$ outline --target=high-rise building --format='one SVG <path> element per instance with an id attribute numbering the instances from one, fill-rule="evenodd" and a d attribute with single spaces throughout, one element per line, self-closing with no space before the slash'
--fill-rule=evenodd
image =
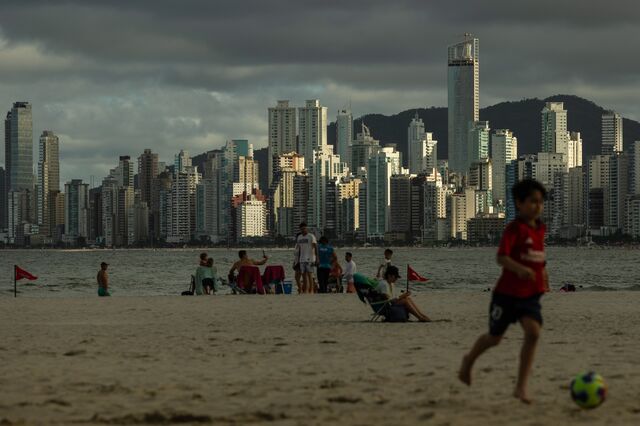
<path id="1" fill-rule="evenodd" d="M 621 116 L 613 111 L 607 111 L 602 115 L 601 126 L 601 143 L 602 141 L 601 152 L 604 155 L 611 155 L 617 152 L 623 152 L 623 121 Z"/>
<path id="2" fill-rule="evenodd" d="M 425 132 L 424 122 L 416 114 L 409 125 L 408 132 L 408 149 L 409 159 L 408 157 L 409 172 L 413 174 L 418 174 L 437 167 L 437 141 L 433 139 L 433 135 L 429 132 Z"/>
<path id="3" fill-rule="evenodd" d="M 356 233 L 360 226 L 359 197 L 360 186 L 363 180 L 356 178 L 342 178 L 337 185 L 337 211 L 336 216 L 338 220 L 337 233 L 339 238 L 343 240 L 352 240 L 356 237 Z"/>
<path id="4" fill-rule="evenodd" d="M 623 231 L 627 217 L 626 206 L 626 200 L 629 194 L 628 177 L 629 158 L 626 153 L 616 152 L 610 157 L 609 172 L 609 184 L 608 191 L 605 189 L 605 196 L 609 195 L 605 200 L 609 208 L 605 212 L 605 224 L 612 232 Z"/>
<path id="5" fill-rule="evenodd" d="M 509 129 L 498 129 L 491 136 L 491 148 L 493 195 L 493 201 L 494 205 L 506 205 L 507 197 L 509 191 L 506 181 L 506 166 L 512 161 L 517 159 L 517 139 Z"/>
<path id="6" fill-rule="evenodd" d="M 51 236 L 55 227 L 49 222 L 50 217 L 49 210 L 50 205 L 49 201 L 50 193 L 60 191 L 59 145 L 59 138 L 51 131 L 45 130 L 40 137 L 39 144 L 38 185 L 38 223 L 40 226 L 40 233 L 45 236 Z"/>
<path id="7" fill-rule="evenodd" d="M 167 242 L 174 243 L 185 243 L 190 241 L 196 230 L 196 189 L 201 177 L 195 166 L 184 166 L 181 171 L 175 173 L 171 191 L 168 201 L 167 210 Z"/>
<path id="8" fill-rule="evenodd" d="M 79 179 L 74 179 L 65 184 L 65 213 L 64 217 L 65 231 L 65 236 L 69 242 L 75 242 L 80 238 L 89 238 L 89 185 L 83 182 Z"/>
<path id="9" fill-rule="evenodd" d="M 297 225 L 294 221 L 294 178 L 298 175 L 305 174 L 304 157 L 295 153 L 283 154 L 275 160 L 274 169 L 274 178 L 270 189 L 269 206 L 270 218 L 271 224 L 270 228 L 275 236 L 293 237 L 297 229 Z"/>
<path id="10" fill-rule="evenodd" d="M 320 152 L 324 150 L 327 145 L 327 108 L 320 105 L 320 100 L 306 100 L 305 106 L 298 109 L 298 115 L 299 147 L 299 151 L 305 158 L 305 164 L 311 165 L 314 161 L 314 151 Z"/>
<path id="11" fill-rule="evenodd" d="M 315 161 L 308 167 L 309 173 L 309 198 L 307 222 L 310 228 L 315 230 L 319 233 L 324 232 L 327 224 L 327 189 L 330 181 L 347 175 L 348 169 L 345 163 L 342 163 L 339 156 L 333 154 L 330 146 L 325 146 L 324 152 L 316 152 L 315 157 Z"/>
<path id="12" fill-rule="evenodd" d="M 469 168 L 472 163 L 485 159 L 489 157 L 489 151 L 490 129 L 488 121 L 477 121 L 469 123 L 468 140 L 468 153 L 467 157 Z"/>
<path id="13" fill-rule="evenodd" d="M 252 157 L 238 156 L 237 163 L 234 167 L 232 189 L 232 196 L 240 195 L 244 192 L 251 194 L 253 190 L 259 188 L 259 167 L 257 162 Z"/>
<path id="14" fill-rule="evenodd" d="M 630 167 L 630 193 L 636 195 L 640 195 L 640 141 L 634 141 L 630 154 L 631 155 L 629 169 Z"/>
<path id="15" fill-rule="evenodd" d="M 390 210 L 390 215 L 389 232 L 395 235 L 397 239 L 404 241 L 410 239 L 411 235 L 411 180 L 414 176 L 407 174 L 402 175 L 394 175 L 390 177 L 390 205 L 393 206 Z"/>
<path id="16" fill-rule="evenodd" d="M 152 201 L 153 181 L 159 174 L 158 158 L 158 154 L 151 151 L 151 149 L 145 149 L 143 153 L 138 158 L 138 187 L 140 191 L 140 200 L 150 206 Z"/>
<path id="17" fill-rule="evenodd" d="M 587 178 L 588 190 L 587 195 L 588 227 L 592 230 L 600 230 L 608 221 L 609 204 L 607 201 L 608 197 L 610 174 L 610 164 L 611 156 L 607 155 L 597 155 L 590 158 L 588 164 L 588 180 Z"/>
<path id="18" fill-rule="evenodd" d="M 624 233 L 636 239 L 640 238 L 640 195 L 632 195 L 627 198 L 626 202 L 627 218 Z"/>
<path id="19" fill-rule="evenodd" d="M 0 166 L 0 230 L 4 230 L 7 226 L 6 222 L 7 204 L 6 178 L 6 172 L 4 168 Z"/>
<path id="20" fill-rule="evenodd" d="M 120 156 L 118 166 L 115 168 L 110 170 L 110 176 L 114 178 L 118 183 L 119 186 L 124 187 L 134 187 L 134 166 L 130 156 L 126 155 L 127 156 Z"/>
<path id="21" fill-rule="evenodd" d="M 455 172 L 466 173 L 471 162 L 468 156 L 468 136 L 469 124 L 479 120 L 479 40 L 466 33 L 464 40 L 448 47 L 448 136 L 449 148 L 448 157 L 450 169 Z"/>
<path id="22" fill-rule="evenodd" d="M 266 218 L 266 203 L 263 197 L 258 196 L 251 194 L 243 194 L 242 199 L 234 208 L 235 214 L 235 235 L 236 239 L 243 239 L 248 238 L 263 237 L 267 235 Z"/>
<path id="23" fill-rule="evenodd" d="M 150 208 L 150 228 L 152 231 L 151 239 L 155 241 L 166 238 L 168 230 L 167 225 L 167 221 L 168 213 L 167 208 L 169 195 L 171 191 L 173 180 L 173 176 L 170 172 L 165 170 L 160 172 L 158 176 L 152 181 L 152 198 Z"/>
<path id="24" fill-rule="evenodd" d="M 468 182 L 468 186 L 474 187 L 477 190 L 482 191 L 486 191 L 488 195 L 492 195 L 493 188 L 493 184 L 492 180 L 493 176 L 492 160 L 485 158 L 471 164 Z"/>
<path id="25" fill-rule="evenodd" d="M 567 168 L 569 169 L 583 166 L 583 161 L 582 146 L 583 146 L 581 137 L 580 132 L 569 132 L 567 141 L 568 145 L 567 154 Z"/>
<path id="26" fill-rule="evenodd" d="M 188 151 L 184 150 L 180 150 L 180 152 L 174 156 L 174 173 L 183 172 L 187 166 L 188 167 L 192 166 L 192 160 L 190 156 Z"/>
<path id="27" fill-rule="evenodd" d="M 390 183 L 391 176 L 400 172 L 400 162 L 399 154 L 392 148 L 385 147 L 379 152 L 368 159 L 367 166 L 366 199 L 366 235 L 367 239 L 377 239 L 382 240 L 389 229 L 390 223 L 391 190 Z"/>
<path id="28" fill-rule="evenodd" d="M 354 138 L 353 116 L 350 110 L 346 109 L 343 109 L 338 111 L 336 122 L 336 139 L 337 147 L 336 151 L 342 161 L 351 164 L 350 160 L 351 148 L 352 142 Z"/>
<path id="29" fill-rule="evenodd" d="M 574 239 L 582 235 L 583 228 L 585 224 L 584 205 L 584 179 L 582 167 L 574 167 L 565 172 L 557 172 L 554 176 L 552 205 L 548 206 L 552 211 L 552 220 L 550 224 L 550 234 L 564 239 Z"/>
<path id="30" fill-rule="evenodd" d="M 380 151 L 380 146 L 379 141 L 375 139 L 371 136 L 369 128 L 363 123 L 361 123 L 361 132 L 357 134 L 352 144 L 350 157 L 351 161 L 350 166 L 353 173 L 356 174 L 360 168 L 366 168 L 368 159 Z"/>
<path id="31" fill-rule="evenodd" d="M 541 152 L 537 154 L 537 159 L 533 164 L 533 179 L 537 180 L 547 188 L 553 188 L 554 176 L 556 172 L 563 172 L 567 171 L 567 164 L 565 158 L 565 154 L 546 152 Z"/>
<path id="32" fill-rule="evenodd" d="M 453 194 L 449 199 L 451 204 L 450 213 L 451 237 L 460 240 L 467 240 L 467 229 L 468 221 L 476 216 L 476 190 L 471 187 L 466 187 L 462 192 Z"/>
<path id="33" fill-rule="evenodd" d="M 268 145 L 268 184 L 271 185 L 273 177 L 273 163 L 274 159 L 284 154 L 295 152 L 297 151 L 296 136 L 297 136 L 296 127 L 296 108 L 289 105 L 289 100 L 278 100 L 276 107 L 268 108 L 268 130 L 269 134 Z"/>
<path id="34" fill-rule="evenodd" d="M 562 102 L 547 102 L 541 112 L 542 139 L 541 144 L 541 152 L 550 153 L 558 153 L 567 155 L 568 147 L 567 118 L 567 113 Z"/>
<path id="35" fill-rule="evenodd" d="M 32 122 L 32 106 L 27 102 L 15 102 L 12 109 L 7 115 L 7 119 L 4 126 L 9 125 L 8 133 L 9 139 L 5 152 L 9 189 L 15 191 L 27 190 L 32 191 L 34 186 L 33 173 L 33 145 Z M 5 139 L 7 135 L 7 129 L 5 129 Z"/>

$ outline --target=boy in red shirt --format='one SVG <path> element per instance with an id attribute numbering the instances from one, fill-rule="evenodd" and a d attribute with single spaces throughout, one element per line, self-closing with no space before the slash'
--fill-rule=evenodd
<path id="1" fill-rule="evenodd" d="M 458 378 L 467 385 L 471 385 L 471 371 L 474 363 L 479 356 L 488 349 L 499 344 L 505 332 L 511 323 L 519 321 L 524 331 L 524 342 L 521 350 L 518 376 L 514 396 L 526 404 L 531 402 L 527 392 L 527 383 L 531 370 L 536 347 L 542 324 L 540 298 L 548 289 L 548 275 L 545 267 L 544 238 L 546 227 L 540 220 L 547 191 L 542 184 L 534 180 L 527 179 L 519 182 L 513 186 L 512 193 L 519 216 L 505 228 L 497 255 L 497 263 L 503 267 L 503 271 L 494 289 L 489 311 L 489 333 L 480 336 L 469 353 L 464 356 Z"/>

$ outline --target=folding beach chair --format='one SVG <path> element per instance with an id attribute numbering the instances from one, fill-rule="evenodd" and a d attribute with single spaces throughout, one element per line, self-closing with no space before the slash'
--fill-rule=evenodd
<path id="1" fill-rule="evenodd" d="M 226 284 L 232 291 L 233 294 L 248 294 L 244 289 L 240 288 L 237 284 L 234 276 L 230 274 L 228 277 L 228 280 Z"/>
<path id="2" fill-rule="evenodd" d="M 356 289 L 356 293 L 362 302 L 369 305 L 373 312 L 370 321 L 373 322 L 377 320 L 385 314 L 391 302 L 385 298 L 374 290 L 376 284 L 375 280 L 368 278 L 362 274 L 356 273 L 354 276 L 354 285 Z"/>

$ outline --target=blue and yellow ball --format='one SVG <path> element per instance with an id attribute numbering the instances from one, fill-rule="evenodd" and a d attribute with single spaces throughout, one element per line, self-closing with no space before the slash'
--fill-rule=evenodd
<path id="1" fill-rule="evenodd" d="M 603 379 L 600 375 L 593 372 L 580 374 L 573 379 L 570 387 L 572 400 L 582 408 L 590 409 L 595 408 L 602 404 L 605 401 L 607 393 L 607 386 Z"/>

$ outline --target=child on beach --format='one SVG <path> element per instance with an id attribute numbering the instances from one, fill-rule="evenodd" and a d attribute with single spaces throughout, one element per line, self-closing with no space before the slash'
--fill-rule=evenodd
<path id="1" fill-rule="evenodd" d="M 376 274 L 376 278 L 379 279 L 383 278 L 387 268 L 392 265 L 391 260 L 393 255 L 393 251 L 391 249 L 387 248 L 384 252 L 384 258 L 380 265 L 379 266 Z"/>
<path id="2" fill-rule="evenodd" d="M 546 227 L 540 220 L 542 213 L 546 191 L 543 185 L 534 180 L 526 179 L 515 184 L 512 189 L 512 193 L 518 213 L 517 218 L 507 225 L 503 233 L 496 260 L 504 269 L 493 291 L 489 312 L 489 332 L 479 337 L 469 353 L 464 356 L 458 378 L 467 385 L 471 385 L 471 372 L 476 359 L 489 348 L 498 345 L 510 324 L 519 321 L 524 331 L 524 342 L 521 350 L 518 376 L 513 396 L 525 403 L 531 402 L 527 392 L 527 383 L 531 372 L 534 356 L 542 325 L 540 298 L 548 289 L 548 276 L 545 266 L 544 239 Z"/>
<path id="3" fill-rule="evenodd" d="M 347 288 L 346 293 L 355 293 L 356 291 L 354 283 L 354 275 L 357 271 L 356 263 L 352 260 L 352 253 L 348 252 L 345 255 L 344 279 L 347 284 Z"/>

